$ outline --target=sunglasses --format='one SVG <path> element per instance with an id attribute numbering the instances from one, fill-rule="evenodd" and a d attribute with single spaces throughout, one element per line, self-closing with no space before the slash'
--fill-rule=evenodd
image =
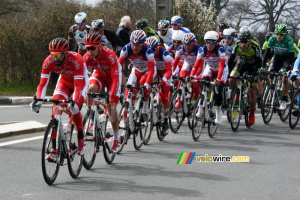
<path id="1" fill-rule="evenodd" d="M 162 32 L 167 30 L 165 29 L 160 29 L 157 31 L 162 31 Z"/>
<path id="2" fill-rule="evenodd" d="M 286 34 L 282 34 L 276 33 L 276 35 L 281 36 L 285 35 Z"/>
<path id="3" fill-rule="evenodd" d="M 177 26 L 179 24 L 172 24 L 172 26 Z"/>
<path id="4" fill-rule="evenodd" d="M 225 36 L 224 39 L 232 39 L 234 37 L 230 36 Z"/>
<path id="5" fill-rule="evenodd" d="M 99 28 L 94 28 L 94 31 L 99 31 L 101 29 Z"/>
<path id="6" fill-rule="evenodd" d="M 193 43 L 184 43 L 184 46 L 189 46 L 193 45 Z"/>
<path id="7" fill-rule="evenodd" d="M 172 42 L 177 43 L 182 43 L 182 41 L 180 40 L 175 40 Z"/>
<path id="8" fill-rule="evenodd" d="M 76 23 L 77 26 L 81 26 L 85 24 L 86 23 Z"/>
<path id="9" fill-rule="evenodd" d="M 214 41 L 206 41 L 206 44 L 212 44 L 210 45 L 217 43 Z"/>
<path id="10" fill-rule="evenodd" d="M 86 50 L 89 51 L 93 51 L 97 48 L 94 46 L 90 46 L 92 47 L 86 47 Z"/>
<path id="11" fill-rule="evenodd" d="M 241 40 L 240 43 L 248 43 L 250 41 L 247 41 Z"/>
<path id="12" fill-rule="evenodd" d="M 54 59 L 57 58 L 61 58 L 64 54 L 65 53 L 61 53 L 57 54 L 52 54 L 52 58 Z"/>

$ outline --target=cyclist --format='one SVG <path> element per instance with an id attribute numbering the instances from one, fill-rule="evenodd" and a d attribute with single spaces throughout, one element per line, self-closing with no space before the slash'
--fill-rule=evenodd
<path id="1" fill-rule="evenodd" d="M 262 54 L 263 56 L 267 48 L 267 44 L 269 39 L 273 34 L 273 32 L 268 32 L 265 36 L 266 40 L 263 45 L 262 50 Z"/>
<path id="2" fill-rule="evenodd" d="M 264 69 L 265 65 L 271 54 L 271 50 L 275 51 L 274 52 L 272 64 L 270 70 L 272 72 L 278 72 L 282 67 L 283 71 L 286 71 L 291 70 L 292 65 L 294 60 L 294 55 L 295 49 L 293 39 L 288 35 L 288 31 L 287 26 L 283 24 L 279 24 L 276 28 L 275 33 L 276 34 L 269 38 L 268 42 L 267 49 L 263 57 L 263 67 Z M 289 87 L 289 81 L 283 81 L 282 92 L 283 93 L 282 100 L 279 110 L 285 110 L 287 106 L 288 96 L 287 98 Z M 273 75 L 270 75 L 270 83 L 272 83 Z"/>
<path id="3" fill-rule="evenodd" d="M 176 51 L 179 46 L 183 44 L 182 42 L 184 34 L 184 32 L 180 30 L 176 30 L 172 35 L 172 41 L 168 43 L 168 47 L 166 48 L 172 57 L 174 58 L 175 56 Z M 173 74 L 177 76 L 179 75 L 181 68 L 183 64 L 182 58 L 176 67 L 177 68 L 173 68 Z"/>
<path id="4" fill-rule="evenodd" d="M 130 41 L 132 41 L 123 47 L 120 54 L 119 61 L 122 67 L 124 64 L 127 57 L 130 60 L 132 68 L 127 84 L 128 85 L 137 86 L 135 85 L 143 86 L 147 89 L 144 90 L 144 97 L 145 101 L 143 105 L 142 113 L 149 113 L 149 107 L 148 103 L 150 95 L 150 85 L 153 81 L 153 80 L 156 75 L 155 61 L 153 52 L 151 48 L 145 43 L 146 39 L 146 33 L 142 30 L 136 30 L 131 33 Z M 128 94 L 129 90 L 127 87 L 125 90 L 125 99 L 127 99 Z M 123 117 L 125 123 L 127 118 L 127 111 L 125 111 Z"/>
<path id="5" fill-rule="evenodd" d="M 225 29 L 229 29 L 230 28 L 228 24 L 225 22 L 221 23 L 219 25 L 219 38 L 217 42 L 220 42 L 223 38 L 223 32 Z"/>
<path id="6" fill-rule="evenodd" d="M 96 32 L 86 35 L 85 38 L 84 43 L 88 52 L 83 57 L 90 72 L 94 69 L 93 75 L 90 77 L 89 86 L 89 92 L 96 92 L 103 91 L 105 86 L 107 87 L 107 91 L 109 95 L 109 103 L 107 106 L 111 122 L 112 127 L 114 132 L 114 138 L 112 150 L 111 149 L 112 153 L 116 153 L 118 151 L 119 139 L 119 122 L 118 115 L 116 109 L 119 99 L 120 94 L 121 86 L 122 73 L 121 66 L 114 51 L 102 45 L 101 44 L 101 35 Z M 92 99 L 89 95 L 87 98 L 88 113 L 90 113 L 92 103 Z"/>
<path id="7" fill-rule="evenodd" d="M 73 90 L 73 99 L 75 103 L 74 105 L 70 104 L 68 106 L 70 110 L 73 115 L 73 121 L 75 125 L 78 132 L 78 155 L 83 155 L 85 150 L 82 117 L 80 109 L 85 99 L 87 91 L 88 85 L 88 78 L 86 66 L 83 59 L 81 55 L 75 52 L 67 51 L 69 46 L 67 40 L 63 38 L 56 38 L 51 41 L 49 45 L 50 55 L 44 60 L 42 69 L 40 82 L 37 88 L 36 98 L 41 99 L 45 98 L 47 86 L 49 81 L 51 72 L 54 72 L 60 74 L 56 88 L 53 95 L 53 99 L 68 100 L 72 95 Z M 32 102 L 30 105 L 33 112 L 38 112 L 43 102 L 41 101 L 36 102 Z M 56 134 L 52 134 L 52 140 L 54 144 L 55 142 Z M 56 106 L 54 106 L 53 113 L 53 117 L 56 112 Z M 49 155 L 49 159 L 54 155 Z"/>
<path id="8" fill-rule="evenodd" d="M 197 42 L 195 35 L 192 33 L 185 33 L 183 37 L 183 45 L 179 46 L 176 52 L 174 61 L 173 68 L 176 68 L 181 59 L 183 62 L 179 77 L 185 78 L 190 75 L 191 69 L 193 67 L 196 60 L 198 50 L 201 46 L 195 42 Z M 176 109 L 180 109 L 181 97 L 179 97 L 177 102 L 174 107 Z M 178 86 L 179 87 L 181 83 L 181 81 L 179 81 Z"/>
<path id="9" fill-rule="evenodd" d="M 252 39 L 251 32 L 247 31 L 239 34 L 238 39 L 239 39 L 234 48 L 233 53 L 230 58 L 228 63 L 231 69 L 235 66 L 230 75 L 234 77 L 241 76 L 246 72 L 248 72 L 248 74 L 253 76 L 253 80 L 251 82 L 251 87 L 249 88 L 251 101 L 250 103 L 251 109 L 248 122 L 249 125 L 253 125 L 255 122 L 256 99 L 257 77 L 257 70 L 261 67 L 262 59 L 261 54 L 261 50 L 259 44 L 254 40 Z M 236 88 L 237 84 L 237 79 L 231 79 L 228 81 L 233 92 Z M 239 56 L 239 59 L 236 65 L 234 63 L 235 56 Z"/>
<path id="10" fill-rule="evenodd" d="M 251 34 L 251 28 L 248 26 L 242 26 L 239 31 L 239 34 L 250 32 Z M 255 40 L 257 44 L 258 43 L 260 46 L 260 42 L 259 41 L 255 36 L 251 35 L 251 39 Z"/>
<path id="11" fill-rule="evenodd" d="M 180 30 L 184 32 L 185 33 L 191 33 L 190 29 L 189 29 L 186 27 L 182 27 L 183 21 L 183 20 L 180 16 L 176 15 L 177 16 L 173 16 L 171 19 L 171 25 L 173 30 Z"/>
<path id="12" fill-rule="evenodd" d="M 300 72 L 300 54 L 298 54 L 298 56 L 294 64 L 294 68 L 293 66 L 292 72 L 290 76 L 291 77 L 291 81 L 295 82 L 297 88 L 299 88 L 299 79 L 296 78 L 299 77 L 300 77 L 299 70 Z M 299 114 L 299 109 L 297 109 L 292 112 L 292 113 L 294 116 L 298 116 Z M 299 107 L 300 101 L 300 95 L 299 95 L 297 100 L 298 104 Z"/>
<path id="13" fill-rule="evenodd" d="M 213 31 L 208 31 L 204 36 L 204 38 L 206 45 L 200 48 L 199 48 L 196 62 L 192 69 L 191 76 L 197 75 L 199 77 L 202 72 L 202 80 L 211 81 L 216 78 L 216 83 L 218 87 L 218 94 L 215 94 L 216 115 L 215 124 L 222 124 L 222 99 L 223 101 L 222 94 L 223 88 L 226 82 L 228 74 L 227 57 L 226 57 L 224 48 L 217 43 L 219 36 L 217 32 Z M 196 113 L 197 117 L 202 118 L 204 117 L 203 107 Z M 204 69 L 204 61 L 206 65 Z M 210 85 L 206 83 L 207 87 Z"/>
<path id="14" fill-rule="evenodd" d="M 173 29 L 169 29 L 170 23 L 168 20 L 160 20 L 158 24 L 158 35 L 163 39 L 165 48 L 166 48 L 168 44 L 172 39 L 172 35 L 174 31 Z"/>
<path id="15" fill-rule="evenodd" d="M 220 46 L 221 44 L 225 50 L 225 53 L 228 59 L 229 59 L 230 55 L 231 56 L 233 48 L 234 48 L 235 44 L 237 41 L 236 34 L 236 30 L 232 28 L 227 28 L 229 29 L 224 29 L 223 34 L 223 38 L 220 42 Z M 231 71 L 231 70 L 232 69 L 228 70 Z"/>
<path id="16" fill-rule="evenodd" d="M 172 81 L 172 67 L 173 59 L 167 50 L 159 45 L 159 42 L 156 37 L 152 36 L 146 39 L 146 43 L 151 47 L 154 53 L 154 57 L 156 62 L 157 75 L 157 79 L 159 77 L 162 79 L 159 85 L 160 89 L 159 92 L 159 96 L 164 112 L 164 122 L 162 128 L 162 135 L 165 136 L 169 133 L 168 132 L 169 127 L 168 122 L 170 99 L 170 88 Z"/>
<path id="17" fill-rule="evenodd" d="M 83 56 L 86 52 L 86 50 L 84 44 L 84 38 L 86 34 L 88 34 L 91 28 L 90 26 L 86 25 L 86 19 L 87 15 L 83 12 L 81 12 L 76 14 L 74 19 L 75 21 L 75 25 L 73 25 L 69 28 L 68 33 L 69 52 L 74 50 L 77 51 Z M 74 41 L 75 39 L 76 45 L 76 49 L 74 49 L 74 44 L 73 46 Z M 78 47 L 78 51 L 77 49 Z"/>
<path id="18" fill-rule="evenodd" d="M 91 30 L 101 35 L 102 39 L 102 45 L 106 46 L 107 48 L 111 49 L 115 52 L 117 52 L 119 47 L 120 49 L 125 45 L 123 41 L 119 38 L 115 32 L 107 29 L 104 29 L 104 23 L 103 19 L 96 19 L 95 21 L 94 19 L 91 25 L 93 29 Z"/>
<path id="19" fill-rule="evenodd" d="M 160 37 L 158 33 L 148 26 L 148 20 L 143 18 L 138 20 L 137 20 L 135 24 L 136 28 L 136 29 L 143 30 L 146 34 L 147 37 L 154 36 L 159 40 L 160 44 L 160 45 L 164 46 L 164 42 L 162 38 Z"/>

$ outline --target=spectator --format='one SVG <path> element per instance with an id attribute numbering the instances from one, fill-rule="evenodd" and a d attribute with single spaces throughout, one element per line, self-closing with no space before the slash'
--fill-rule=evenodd
<path id="1" fill-rule="evenodd" d="M 123 16 L 121 19 L 121 21 L 119 25 L 119 27 L 116 32 L 117 36 L 125 43 L 123 44 L 128 44 L 130 41 L 130 32 L 131 24 L 131 20 L 129 16 Z"/>

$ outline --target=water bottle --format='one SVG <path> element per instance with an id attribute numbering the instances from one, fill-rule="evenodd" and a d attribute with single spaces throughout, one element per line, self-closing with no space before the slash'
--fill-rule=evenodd
<path id="1" fill-rule="evenodd" d="M 63 131 L 65 136 L 65 140 L 68 141 L 70 140 L 71 128 L 71 124 L 69 123 L 65 124 L 63 126 Z"/>
<path id="2" fill-rule="evenodd" d="M 104 114 L 99 115 L 99 122 L 102 123 L 106 122 L 106 113 L 102 113 Z"/>

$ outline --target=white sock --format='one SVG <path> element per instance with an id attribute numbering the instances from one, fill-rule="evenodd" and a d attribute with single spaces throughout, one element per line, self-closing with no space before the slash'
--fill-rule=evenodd
<path id="1" fill-rule="evenodd" d="M 119 140 L 119 132 L 117 131 L 118 132 L 114 132 L 114 140 Z"/>

